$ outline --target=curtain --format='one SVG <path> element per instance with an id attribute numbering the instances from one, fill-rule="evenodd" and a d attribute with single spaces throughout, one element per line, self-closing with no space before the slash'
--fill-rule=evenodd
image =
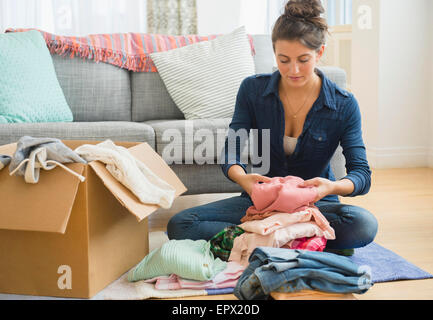
<path id="1" fill-rule="evenodd" d="M 4 32 L 6 28 L 37 28 L 52 33 L 61 35 L 74 36 L 103 33 L 116 33 L 139 32 L 146 33 L 147 29 L 146 20 L 146 0 L 0 0 L 0 32 Z"/>
<path id="2" fill-rule="evenodd" d="M 147 27 L 148 33 L 178 35 L 197 34 L 197 15 L 196 0 L 147 0 Z"/>

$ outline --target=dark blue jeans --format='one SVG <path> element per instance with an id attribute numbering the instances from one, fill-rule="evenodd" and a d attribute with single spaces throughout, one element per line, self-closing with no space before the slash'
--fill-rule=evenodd
<path id="1" fill-rule="evenodd" d="M 208 240 L 227 226 L 241 224 L 240 220 L 245 214 L 247 208 L 251 206 L 252 202 L 249 197 L 241 196 L 237 196 L 224 199 L 183 210 L 171 218 L 167 226 L 167 231 L 169 239 L 190 239 L 194 240 L 203 239 Z M 378 225 L 376 218 L 368 211 L 360 207 L 335 202 L 323 201 L 317 201 L 316 205 L 329 222 L 334 229 L 336 236 L 336 240 L 328 240 L 326 247 L 330 249 L 343 249 L 363 247 L 373 241 L 377 233 Z"/>

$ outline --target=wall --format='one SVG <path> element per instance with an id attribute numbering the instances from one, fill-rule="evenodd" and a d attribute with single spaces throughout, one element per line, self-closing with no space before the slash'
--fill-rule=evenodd
<path id="1" fill-rule="evenodd" d="M 426 67 L 429 61 L 431 41 L 427 36 L 431 25 L 428 20 L 429 0 L 415 0 L 411 1 L 399 0 L 355 0 L 353 8 L 352 89 L 360 104 L 363 120 L 364 135 L 369 161 L 373 168 L 408 167 L 421 167 L 429 165 L 429 155 L 431 148 L 431 120 L 432 116 L 431 93 L 428 87 L 431 82 L 431 74 Z M 364 28 L 365 24 L 360 23 L 361 15 L 357 10 L 363 5 L 371 8 L 372 19 L 370 28 Z"/>
<path id="2" fill-rule="evenodd" d="M 430 144 L 429 161 L 429 165 L 432 169 L 433 167 L 433 59 L 430 58 L 428 61 L 430 61 L 430 80 L 429 78 L 430 87 L 428 91 L 430 95 Z M 433 54 L 433 23 L 430 23 L 430 33 L 429 37 L 430 41 L 430 55 Z M 430 5 L 428 12 L 431 13 L 433 12 L 433 1 L 429 1 L 429 7 Z"/>
<path id="3" fill-rule="evenodd" d="M 354 0 L 353 5 L 352 44 L 352 64 L 352 75 L 351 79 L 352 91 L 357 99 L 360 106 L 362 117 L 363 138 L 367 148 L 369 162 L 371 166 L 376 162 L 375 155 L 369 151 L 376 146 L 378 133 L 379 88 L 379 57 L 377 53 L 379 52 L 379 2 L 376 0 Z M 367 5 L 371 10 L 371 27 L 366 29 L 361 29 L 357 21 L 363 18 L 357 14 L 357 8 L 362 5 Z M 362 27 L 364 28 L 364 22 L 361 20 Z"/>

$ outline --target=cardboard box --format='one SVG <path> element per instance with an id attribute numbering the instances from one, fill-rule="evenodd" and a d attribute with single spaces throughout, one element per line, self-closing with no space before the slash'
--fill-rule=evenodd
<path id="1" fill-rule="evenodd" d="M 8 166 L 0 171 L 0 293 L 8 293 L 63 297 L 90 298 L 142 260 L 149 253 L 148 232 L 148 216 L 160 206 L 143 204 L 125 187 L 112 176 L 101 162 L 94 161 L 87 164 L 72 163 L 66 166 L 86 177 L 85 182 L 80 182 L 78 178 L 58 167 L 50 171 L 41 170 L 38 184 L 26 184 L 22 176 L 10 176 Z M 175 188 L 177 197 L 186 191 L 185 186 L 159 155 L 146 143 L 114 142 L 125 147 L 156 174 Z M 101 141 L 84 141 L 64 140 L 64 144 L 74 149 L 83 144 L 96 144 Z M 0 154 L 12 155 L 16 149 L 16 144 L 0 146 Z"/>

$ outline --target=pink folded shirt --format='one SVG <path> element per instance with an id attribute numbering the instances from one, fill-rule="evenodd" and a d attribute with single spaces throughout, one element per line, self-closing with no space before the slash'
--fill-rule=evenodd
<path id="1" fill-rule="evenodd" d="M 200 281 L 182 278 L 175 274 L 171 274 L 170 276 L 160 276 L 152 278 L 153 279 L 144 280 L 144 282 L 149 283 L 155 283 L 155 289 L 160 290 L 194 289 L 198 290 L 209 289 L 228 288 L 232 288 L 236 286 L 237 282 L 246 267 L 234 261 L 232 261 L 227 263 L 227 267 L 222 271 L 215 276 L 212 280 L 206 281 Z"/>
<path id="2" fill-rule="evenodd" d="M 245 215 L 241 220 L 241 222 L 257 219 L 262 219 L 262 215 L 268 212 L 277 211 L 291 213 L 298 211 L 300 211 L 313 204 L 315 199 L 317 196 L 317 187 L 302 187 L 304 181 L 302 178 L 294 176 L 287 176 L 285 177 L 272 177 L 270 182 L 258 183 L 254 184 L 251 194 L 251 198 L 253 205 L 248 208 Z M 258 215 L 258 217 L 253 217 Z"/>
<path id="3" fill-rule="evenodd" d="M 287 247 L 288 243 L 293 240 L 308 237 L 312 237 L 316 236 L 320 237 L 324 237 L 324 234 L 321 228 L 313 221 L 303 222 L 293 224 L 280 228 L 269 234 L 265 235 L 249 232 L 244 233 L 234 239 L 233 246 L 229 257 L 229 261 L 234 261 L 246 266 L 248 265 L 248 259 L 250 255 L 255 248 L 260 246 L 281 248 L 282 247 Z"/>
<path id="4" fill-rule="evenodd" d="M 307 210 L 304 210 L 296 212 L 290 214 L 276 211 L 271 213 L 273 214 L 267 217 L 262 220 L 253 220 L 244 222 L 238 226 L 246 232 L 258 233 L 256 234 L 266 235 L 271 233 L 280 228 L 301 222 L 306 222 L 311 220 L 312 216 L 311 211 Z"/>
<path id="5" fill-rule="evenodd" d="M 244 222 L 238 226 L 247 232 L 251 232 L 263 235 L 269 234 L 279 229 L 293 224 L 302 222 L 313 221 L 321 228 L 326 239 L 335 239 L 335 232 L 327 220 L 316 206 L 311 206 L 303 210 L 292 213 L 284 213 L 276 211 L 270 212 L 268 214 L 269 216 L 261 220 L 253 220 Z"/>

